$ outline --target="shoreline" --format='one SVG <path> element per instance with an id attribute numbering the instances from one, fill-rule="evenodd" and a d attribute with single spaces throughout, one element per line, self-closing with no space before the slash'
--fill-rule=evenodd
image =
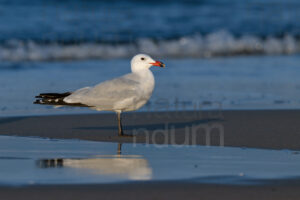
<path id="1" fill-rule="evenodd" d="M 165 144 L 184 144 L 188 134 L 189 142 L 195 142 L 187 145 L 206 145 L 208 141 L 211 146 L 219 146 L 222 140 L 225 147 L 239 147 L 273 149 L 282 149 L 299 150 L 300 146 L 298 142 L 300 138 L 300 110 L 241 110 L 231 111 L 170 112 L 134 113 L 125 113 L 123 117 L 124 121 L 123 125 L 127 134 L 132 134 L 135 130 L 144 129 L 148 132 L 142 132 L 135 137 L 136 143 Z M 165 181 L 128 181 L 115 183 L 93 184 L 54 184 L 0 185 L 0 196 L 7 200 L 21 199 L 28 200 L 50 200 L 54 198 L 60 200 L 76 200 L 97 198 L 108 199 L 173 199 L 173 200 L 186 198 L 191 199 L 214 199 L 235 200 L 269 199 L 276 200 L 284 199 L 297 200 L 300 195 L 300 179 L 296 177 L 289 179 L 251 180 L 243 182 L 232 183 L 225 178 L 216 176 L 206 182 L 201 179 Z M 31 136 L 36 137 L 62 139 L 74 139 L 120 143 L 132 143 L 134 138 L 128 137 L 118 137 L 117 132 L 117 122 L 115 114 L 99 114 L 63 115 L 18 117 L 0 117 L 0 135 L 18 136 L 27 137 Z M 193 136 L 190 131 L 196 130 L 196 140 L 190 140 Z"/>
<path id="2" fill-rule="evenodd" d="M 124 113 L 123 118 L 123 125 L 126 134 L 135 135 L 135 137 L 119 137 L 117 133 L 117 123 L 115 114 L 106 113 L 102 114 L 59 115 L 42 116 L 10 117 L 0 117 L 0 135 L 17 136 L 30 136 L 46 138 L 65 139 L 78 139 L 96 141 L 123 143 L 138 143 L 161 144 L 184 145 L 195 145 L 218 146 L 239 147 L 273 149 L 281 149 L 300 150 L 300 114 L 300 110 L 227 110 L 225 111 L 186 111 L 174 112 Z"/>

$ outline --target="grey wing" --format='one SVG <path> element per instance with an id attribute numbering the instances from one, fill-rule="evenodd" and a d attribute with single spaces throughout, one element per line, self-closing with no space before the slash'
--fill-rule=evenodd
<path id="1" fill-rule="evenodd" d="M 95 106 L 100 106 L 105 109 L 110 109 L 114 107 L 117 103 L 123 102 L 127 100 L 130 100 L 139 96 L 139 85 L 138 78 L 132 74 L 129 74 L 118 78 L 103 82 L 91 88 L 84 88 L 74 92 L 69 98 L 72 102 L 74 100 L 77 102 L 85 103 L 86 105 Z"/>

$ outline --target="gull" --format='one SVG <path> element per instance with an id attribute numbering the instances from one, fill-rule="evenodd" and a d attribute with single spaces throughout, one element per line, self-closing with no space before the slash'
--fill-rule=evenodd
<path id="1" fill-rule="evenodd" d="M 36 99 L 35 104 L 40 104 L 58 106 L 72 106 L 87 107 L 99 111 L 113 111 L 117 114 L 118 126 L 118 132 L 119 136 L 124 136 L 121 119 L 121 113 L 127 111 L 133 111 L 138 109 L 145 105 L 150 98 L 152 94 L 155 84 L 153 73 L 149 70 L 151 66 L 165 67 L 165 64 L 160 61 L 153 60 L 149 55 L 143 54 L 138 54 L 131 59 L 131 73 L 129 73 L 120 77 L 105 81 L 92 87 L 84 87 L 73 92 L 57 93 L 42 93 L 35 97 Z"/>

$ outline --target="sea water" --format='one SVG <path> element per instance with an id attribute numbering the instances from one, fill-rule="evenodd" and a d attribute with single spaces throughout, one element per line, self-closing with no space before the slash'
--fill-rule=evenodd
<path id="1" fill-rule="evenodd" d="M 295 0 L 240 1 L 236 0 L 225 1 L 221 0 L 175 0 L 145 1 L 130 0 L 112 1 L 90 1 L 76 0 L 72 1 L 48 0 L 14 0 L 10 1 L 0 0 L 0 116 L 73 113 L 93 112 L 86 109 L 74 108 L 66 108 L 54 109 L 48 106 L 32 105 L 35 95 L 45 92 L 60 92 L 73 91 L 81 87 L 91 86 L 108 79 L 130 72 L 130 58 L 138 52 L 147 53 L 154 58 L 164 61 L 167 67 L 163 69 L 153 68 L 156 80 L 156 86 L 150 102 L 141 110 L 148 111 L 168 110 L 231 109 L 298 109 L 300 105 L 299 57 L 300 47 L 300 2 Z"/>

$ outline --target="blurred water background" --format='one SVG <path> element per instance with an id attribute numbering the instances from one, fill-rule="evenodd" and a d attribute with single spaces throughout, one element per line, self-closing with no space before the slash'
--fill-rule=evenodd
<path id="1" fill-rule="evenodd" d="M 157 83 L 151 102 L 142 110 L 164 110 L 185 109 L 265 109 L 300 108 L 300 65 L 300 2 L 296 0 L 186 0 L 155 0 L 149 1 L 127 0 L 112 1 L 88 0 L 0 0 L 0 116 L 93 112 L 86 109 L 65 109 L 55 110 L 50 107 L 37 106 L 32 104 L 35 95 L 41 92 L 61 92 L 70 91 L 121 75 L 130 71 L 129 61 L 132 56 L 141 52 L 150 54 L 153 58 L 162 59 L 167 65 L 167 69 L 153 69 Z"/>

